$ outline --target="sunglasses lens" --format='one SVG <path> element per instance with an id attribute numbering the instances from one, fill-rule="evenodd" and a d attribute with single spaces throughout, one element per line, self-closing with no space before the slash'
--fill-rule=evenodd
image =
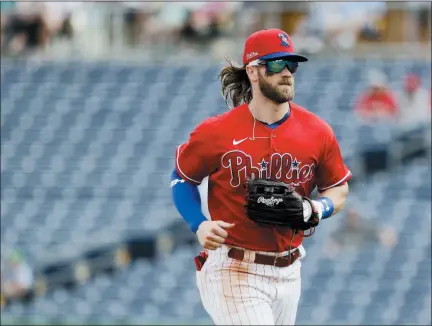
<path id="1" fill-rule="evenodd" d="M 270 61 L 266 62 L 267 70 L 268 72 L 275 73 L 281 73 L 286 66 L 291 73 L 295 73 L 298 67 L 298 63 L 284 60 L 273 60 L 275 61 Z"/>
<path id="2" fill-rule="evenodd" d="M 287 65 L 288 69 L 291 73 L 295 73 L 297 71 L 298 67 L 298 63 L 296 62 L 287 62 Z"/>
<path id="3" fill-rule="evenodd" d="M 283 60 L 273 60 L 275 61 L 271 61 L 267 62 L 267 71 L 273 73 L 278 73 L 282 72 L 286 65 L 286 62 Z"/>

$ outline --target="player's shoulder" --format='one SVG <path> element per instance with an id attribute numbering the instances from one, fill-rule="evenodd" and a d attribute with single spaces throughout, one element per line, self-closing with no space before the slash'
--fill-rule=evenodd
<path id="1" fill-rule="evenodd" d="M 303 124 L 307 125 L 315 130 L 319 130 L 326 134 L 333 134 L 333 129 L 330 124 L 320 117 L 314 113 L 302 106 L 295 103 L 291 102 L 291 109 L 294 114 L 299 121 Z"/>
<path id="2" fill-rule="evenodd" d="M 196 130 L 206 132 L 218 132 L 221 128 L 227 130 L 231 124 L 238 124 L 239 119 L 243 116 L 247 109 L 247 105 L 243 104 L 232 109 L 228 111 L 217 115 L 211 116 L 202 121 L 196 128 Z"/>

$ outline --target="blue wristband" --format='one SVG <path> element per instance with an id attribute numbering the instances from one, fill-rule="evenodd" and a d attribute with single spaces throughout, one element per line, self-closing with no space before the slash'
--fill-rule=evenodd
<path id="1" fill-rule="evenodd" d="M 330 199 L 326 197 L 320 197 L 315 200 L 321 202 L 323 205 L 323 209 L 322 218 L 324 219 L 328 218 L 333 214 L 334 210 L 334 205 L 331 199 Z"/>

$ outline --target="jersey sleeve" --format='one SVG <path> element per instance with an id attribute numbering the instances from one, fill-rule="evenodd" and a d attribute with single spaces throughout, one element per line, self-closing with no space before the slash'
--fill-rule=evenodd
<path id="1" fill-rule="evenodd" d="M 343 159 L 337 139 L 332 129 L 329 127 L 329 134 L 327 138 L 327 142 L 324 143 L 323 152 L 321 155 L 321 159 L 318 163 L 317 174 L 317 183 L 318 191 L 321 192 L 327 189 L 341 185 L 348 181 L 352 176 L 351 172 L 346 166 Z"/>
<path id="2" fill-rule="evenodd" d="M 183 179 L 191 183 L 199 185 L 203 179 L 213 173 L 217 167 L 217 159 L 216 148 L 213 137 L 211 136 L 212 126 L 207 120 L 198 126 L 190 135 L 188 141 L 177 147 L 176 154 L 176 171 Z"/>

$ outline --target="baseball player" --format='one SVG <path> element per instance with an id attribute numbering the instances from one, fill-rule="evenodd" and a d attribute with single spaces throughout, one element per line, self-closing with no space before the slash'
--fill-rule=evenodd
<path id="1" fill-rule="evenodd" d="M 321 221 L 337 213 L 343 208 L 348 192 L 348 181 L 352 175 L 343 161 L 337 140 L 330 126 L 314 114 L 293 102 L 295 81 L 294 77 L 300 64 L 309 60 L 295 53 L 289 34 L 279 29 L 265 29 L 250 35 L 245 44 L 242 67 L 231 63 L 220 72 L 223 96 L 234 104 L 234 108 L 221 115 L 207 119 L 196 127 L 188 141 L 178 147 L 171 185 L 174 204 L 197 237 L 204 249 L 195 259 L 197 270 L 197 282 L 203 306 L 217 325 L 294 325 L 301 289 L 300 265 L 305 253 L 302 243 L 304 237 L 310 235 Z M 201 197 L 197 187 L 208 176 L 208 209 L 210 216 L 206 218 L 201 209 Z M 314 200 L 309 197 L 316 187 L 319 194 Z"/>

